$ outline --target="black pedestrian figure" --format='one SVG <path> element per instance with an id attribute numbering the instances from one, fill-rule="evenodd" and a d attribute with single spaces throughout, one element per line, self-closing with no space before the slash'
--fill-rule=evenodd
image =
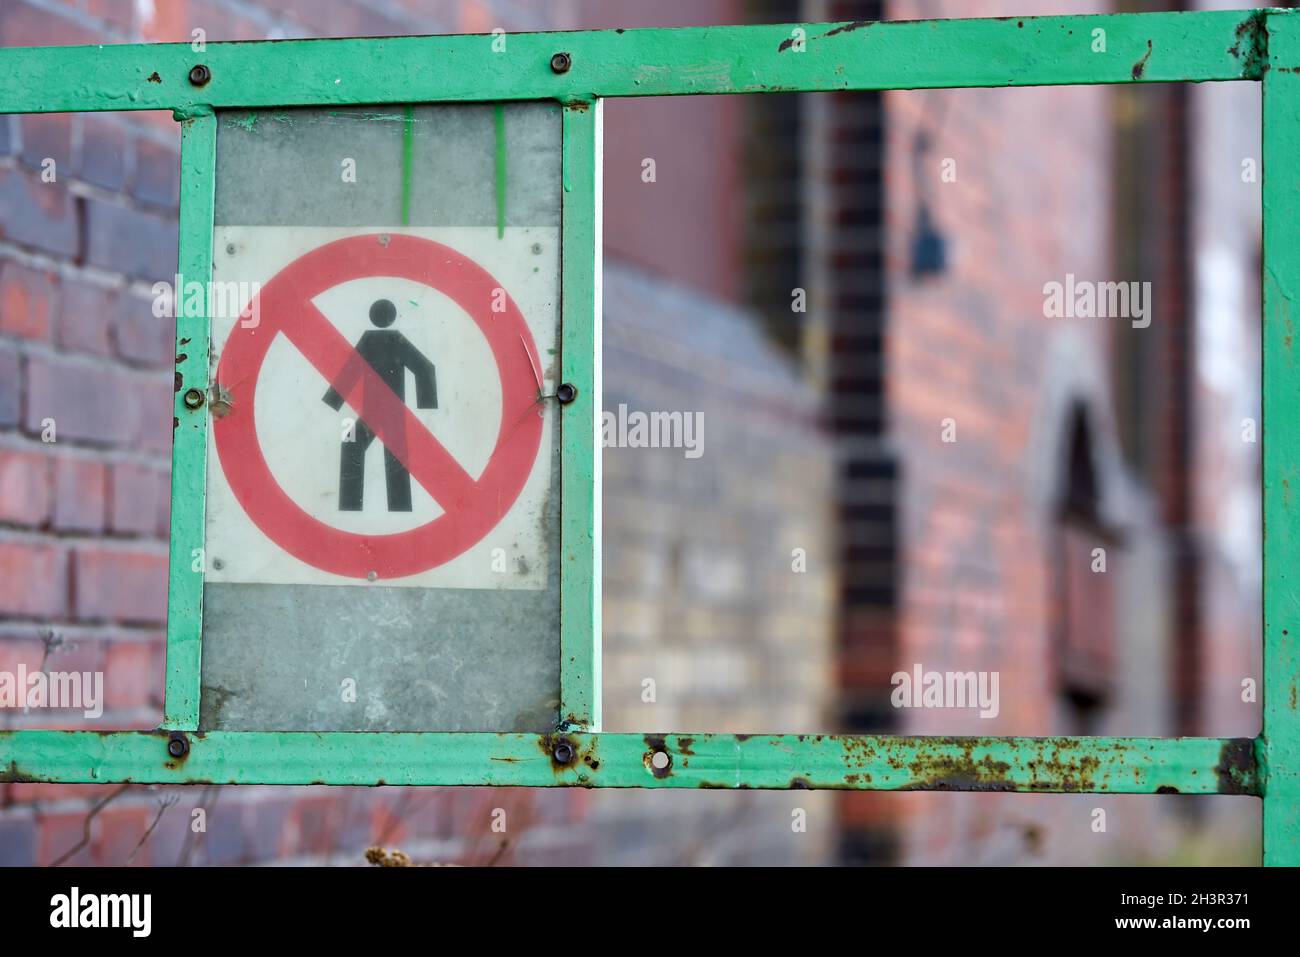
<path id="1" fill-rule="evenodd" d="M 373 303 L 369 311 L 370 321 L 379 329 L 366 331 L 357 343 L 356 351 L 404 405 L 407 369 L 414 373 L 416 385 L 416 406 L 421 409 L 437 409 L 435 366 L 398 331 L 386 329 L 396 320 L 396 308 L 391 301 L 382 299 Z M 343 511 L 361 511 L 364 492 L 364 466 L 366 454 L 376 435 L 363 419 L 368 402 L 364 398 L 354 428 L 353 440 L 341 442 L 339 509 Z M 385 446 L 385 463 L 388 511 L 393 512 L 412 511 L 410 473 L 393 450 Z M 336 383 L 325 394 L 323 401 L 337 411 L 343 406 L 343 397 L 361 373 L 360 369 L 350 366 L 344 369 Z"/>

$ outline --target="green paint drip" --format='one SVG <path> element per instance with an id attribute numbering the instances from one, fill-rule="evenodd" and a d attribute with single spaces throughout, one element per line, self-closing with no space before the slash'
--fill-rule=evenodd
<path id="1" fill-rule="evenodd" d="M 495 134 L 495 175 L 498 239 L 503 238 L 506 218 L 506 149 L 504 125 L 504 104 L 496 103 L 494 112 Z"/>
<path id="2" fill-rule="evenodd" d="M 401 223 L 405 226 L 410 224 L 410 212 L 413 144 L 413 106 L 407 106 L 404 111 L 402 188 L 401 207 Z"/>

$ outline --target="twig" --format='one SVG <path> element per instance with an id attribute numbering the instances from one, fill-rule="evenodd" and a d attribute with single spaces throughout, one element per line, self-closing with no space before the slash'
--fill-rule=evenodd
<path id="1" fill-rule="evenodd" d="M 83 837 L 79 842 L 58 858 L 51 863 L 50 867 L 58 867 L 88 845 L 91 839 L 91 825 L 93 820 L 110 802 L 114 800 L 129 788 L 130 784 L 123 784 L 93 805 L 83 822 Z"/>
<path id="2" fill-rule="evenodd" d="M 387 823 L 376 839 L 376 843 L 381 845 L 386 843 L 398 827 L 405 823 L 403 816 L 429 799 L 433 794 L 427 793 L 421 795 L 420 800 L 413 807 L 409 806 L 416 792 L 412 789 L 407 789 L 402 795 L 397 804 L 389 813 Z"/>
<path id="3" fill-rule="evenodd" d="M 161 799 L 159 810 L 153 821 L 143 834 L 139 841 L 126 860 L 127 865 L 131 864 L 139 851 L 146 843 L 156 828 L 167 809 L 175 805 L 178 801 L 178 797 L 174 794 L 168 794 Z"/>
<path id="4" fill-rule="evenodd" d="M 482 866 L 489 867 L 495 866 L 504 855 L 509 848 L 511 843 L 509 838 L 502 838 L 496 851 L 488 860 L 484 862 Z"/>
<path id="5" fill-rule="evenodd" d="M 43 647 L 43 653 L 41 663 L 39 670 L 44 671 L 46 663 L 52 651 L 61 647 L 64 643 L 64 638 L 52 629 L 42 629 L 40 637 Z"/>
<path id="6" fill-rule="evenodd" d="M 177 866 L 189 866 L 191 856 L 196 842 L 195 833 L 191 824 L 190 828 L 178 859 Z M 204 790 L 199 802 L 198 806 L 204 810 L 205 816 L 209 810 L 215 807 L 220 797 L 220 791 L 213 786 L 207 786 Z M 212 804 L 210 809 L 207 803 L 210 793 L 212 797 Z"/>
<path id="7" fill-rule="evenodd" d="M 528 358 L 534 373 L 539 393 L 543 390 L 544 386 L 542 376 L 537 366 L 522 334 L 519 335 L 520 341 Z"/>

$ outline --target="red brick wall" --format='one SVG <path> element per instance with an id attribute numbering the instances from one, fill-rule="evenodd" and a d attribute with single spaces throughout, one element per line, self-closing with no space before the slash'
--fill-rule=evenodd
<path id="1" fill-rule="evenodd" d="M 1116 234 L 1115 93 L 1105 87 L 888 93 L 885 100 L 888 304 L 886 367 L 890 448 L 898 454 L 901 580 L 894 667 L 1000 673 L 1001 715 L 990 721 L 962 711 L 903 711 L 899 731 L 928 734 L 1174 734 L 1205 707 L 1204 686 L 1212 679 L 1201 650 L 1202 565 L 1195 543 L 1204 533 L 1189 508 L 1200 478 L 1191 450 L 1220 442 L 1192 406 L 1195 322 L 1189 240 L 1193 154 L 1185 92 L 1141 90 L 1150 140 L 1133 173 L 1142 204 L 1124 224 L 1141 230 L 1144 257 L 1124 261 Z M 901 860 L 920 863 L 1101 862 L 1156 860 L 1195 833 L 1191 804 L 1089 797 L 925 795 L 850 798 L 849 823 L 901 825 Z M 1114 638 L 1117 661 L 1110 694 L 1085 717 L 1063 694 L 1054 660 L 1062 618 L 1053 587 L 1060 570 L 1054 499 L 1067 463 L 1068 411 L 1075 401 L 1086 407 L 1104 510 L 1120 541 L 1092 543 L 1107 548 L 1112 615 L 1103 601 L 1083 615 L 1082 628 Z M 1156 304 L 1150 329 L 1117 331 L 1115 319 L 1045 318 L 1043 285 L 1071 273 L 1080 279 L 1151 281 Z M 918 3 L 896 0 L 887 5 L 890 18 L 1104 12 L 1109 3 Z M 1129 404 L 1117 403 L 1113 385 L 1118 336 L 1133 334 L 1149 345 L 1153 361 Z M 924 202 L 947 246 L 947 267 L 928 277 L 913 272 L 919 206 Z M 1242 613 L 1235 623 L 1219 621 L 1218 659 L 1252 641 L 1251 592 L 1225 580 L 1217 586 Z M 1121 452 L 1118 432 L 1126 415 L 1140 424 L 1150 469 L 1138 470 Z M 1239 801 L 1231 839 L 1217 831 L 1227 858 L 1249 860 L 1249 819 Z M 1089 829 L 1095 807 L 1110 814 L 1104 835 Z M 956 182 L 943 182 L 940 163 L 955 160 Z M 955 421 L 957 441 L 941 441 L 945 419 Z M 1225 484 L 1201 492 L 1211 499 L 1229 493 Z M 1230 254 L 1248 262 L 1252 250 L 1238 246 Z M 918 133 L 930 143 L 918 158 Z M 1197 733 L 1224 733 L 1200 724 Z M 1251 201 L 1240 194 L 1229 209 Z"/>
<path id="2" fill-rule="evenodd" d="M 617 99 L 605 104 L 605 244 L 610 253 L 724 299 L 736 300 L 740 293 L 740 164 L 746 161 L 741 152 L 741 104 L 737 97 L 715 97 Z M 633 0 L 608 0 L 580 5 L 582 26 L 593 28 L 629 28 L 735 23 L 744 19 L 740 0 L 703 0 L 686 4 L 650 4 Z M 642 182 L 643 161 L 654 159 L 656 183 Z"/>
<path id="3" fill-rule="evenodd" d="M 858 723 L 881 717 L 867 698 L 895 666 L 1000 670 L 1003 714 L 994 722 L 924 712 L 890 715 L 901 732 L 1038 733 L 1071 729 L 1051 679 L 1048 537 L 1044 498 L 1060 432 L 1053 387 L 1078 354 L 1052 346 L 1058 329 L 1042 316 L 1042 283 L 1068 273 L 1107 279 L 1112 268 L 1109 92 L 1102 89 L 903 93 L 821 99 L 825 151 L 809 174 L 832 176 L 837 186 L 811 214 L 827 231 L 810 298 L 826 309 L 826 387 L 834 393 L 843 448 L 840 526 L 845 535 L 841 665 Z M 0 118 L 0 670 L 25 665 L 105 670 L 108 704 L 102 727 L 152 727 L 161 717 L 172 330 L 149 314 L 149 284 L 175 270 L 176 125 L 168 114 L 101 115 Z M 509 842 L 500 860 L 582 861 L 594 855 L 592 834 L 568 827 L 588 814 L 590 795 L 437 789 L 182 789 L 152 838 L 135 851 L 166 798 L 161 789 L 0 784 L 0 864 L 70 860 L 125 863 L 240 862 L 334 854 L 353 863 L 369 842 L 400 845 L 423 859 L 495 860 L 503 850 L 488 826 L 493 807 L 507 810 Z M 710 298 L 743 295 L 743 113 L 735 99 L 707 98 L 607 104 L 606 229 L 610 252 Z M 739 20 L 750 9 L 730 0 L 694 7 L 618 4 L 435 3 L 424 0 L 7 0 L 0 12 L 0 43 L 11 45 L 186 39 L 200 25 L 211 39 L 542 28 Z M 846 801 L 843 819 L 850 827 L 902 827 L 904 860 L 1034 860 L 1034 845 L 1063 855 L 1095 800 L 870 794 Z M 1166 571 L 1160 489 L 1145 489 L 1133 533 L 1144 552 L 1113 567 L 1128 590 L 1120 605 L 1151 610 L 1157 666 L 1169 622 Z M 1165 847 L 1167 804 L 1138 799 L 1108 803 L 1118 820 L 1100 854 Z M 891 18 L 1089 12 L 1106 3 L 892 2 Z M 918 196 L 926 196 L 949 255 L 941 275 L 911 275 Z M 1108 330 L 1081 322 L 1072 331 L 1103 363 L 1080 376 L 1106 422 Z M 1233 619 L 1250 598 L 1220 585 L 1213 661 L 1232 661 Z M 1107 719 L 1114 733 L 1161 733 L 1131 697 Z M 630 797 L 605 795 L 611 846 L 634 847 L 626 822 Z M 808 16 L 855 17 L 851 3 L 813 3 Z M 1167 713 L 1170 697 L 1158 676 L 1145 694 Z M 959 164 L 956 183 L 941 183 L 937 163 L 950 156 Z M 931 142 L 914 179 L 916 134 L 924 130 Z M 940 443 L 940 421 L 957 419 L 958 443 Z M 641 183 L 643 158 L 655 157 L 659 183 Z M 207 811 L 206 836 L 186 826 L 196 807 Z M 45 158 L 57 161 L 57 182 L 40 182 Z M 54 418 L 58 441 L 41 441 L 44 419 Z M 679 494 L 688 483 L 667 483 L 654 493 Z M 1162 375 L 1183 367 L 1169 354 Z M 1226 700 L 1237 722 L 1251 716 Z M 1102 452 L 1117 442 L 1103 427 Z M 14 727 L 30 719 L 0 713 Z M 789 828 L 783 804 L 775 826 Z"/>
<path id="4" fill-rule="evenodd" d="M 168 322 L 152 317 L 149 284 L 174 272 L 177 165 L 174 136 L 153 117 L 47 115 L 0 119 L 0 394 L 0 650 L 5 666 L 105 672 L 106 720 L 120 727 L 152 727 L 160 717 L 166 589 L 172 333 Z M 98 4 L 99 21 L 11 2 L 0 15 L 0 40 L 7 44 L 85 43 L 114 39 L 131 14 L 132 4 Z M 38 800 L 40 789 L 13 784 L 2 797 L 13 802 Z M 37 719 L 6 713 L 2 719 L 17 726 Z"/>
<path id="5" fill-rule="evenodd" d="M 161 720 L 166 604 L 173 335 L 171 322 L 153 317 L 151 284 L 175 272 L 178 171 L 178 128 L 169 114 L 119 114 L 0 117 L 0 669 L 103 670 L 106 708 L 96 728 L 151 728 Z M 235 789 L 159 789 L 0 783 L 0 863 L 232 863 L 334 853 L 355 863 L 369 842 L 401 844 L 424 859 L 512 860 L 518 836 L 540 822 L 553 825 L 580 815 L 583 801 L 534 799 L 528 792 Z M 222 0 L 68 0 L 59 3 L 7 0 L 0 11 L 0 44 L 21 45 L 184 40 L 199 26 L 210 40 L 309 35 L 382 34 L 484 29 L 498 24 L 486 4 L 379 3 L 308 0 L 227 3 Z M 77 726 L 83 720 L 1 711 L 0 726 Z M 499 24 L 514 30 L 547 25 L 512 7 Z M 490 829 L 492 809 L 506 809 L 509 845 Z M 136 848 L 166 801 L 178 801 L 142 848 Z M 206 809 L 207 833 L 194 833 L 189 825 L 194 808 Z M 41 181 L 47 158 L 55 161 L 53 182 Z"/>
<path id="6" fill-rule="evenodd" d="M 0 667 L 104 669 L 109 709 L 95 726 L 149 728 L 161 718 L 173 329 L 150 313 L 150 283 L 174 274 L 178 136 L 171 115 L 150 113 L 0 118 Z M 717 799 L 699 807 L 604 794 L 599 826 L 571 827 L 590 816 L 592 795 L 483 789 L 159 788 L 0 784 L 0 863 L 232 863 L 324 857 L 357 864 L 369 843 L 399 846 L 420 860 L 573 863 L 618 853 L 628 861 L 662 858 L 716 831 Z M 741 112 L 735 98 L 679 99 L 669 103 L 612 103 L 606 113 L 606 230 L 611 256 L 639 265 L 638 306 L 648 308 L 665 276 L 675 281 L 674 319 L 698 313 L 699 321 L 683 324 L 682 347 L 697 365 L 719 344 L 689 342 L 716 321 L 746 322 L 716 301 L 740 296 Z M 9 45 L 188 40 L 199 26 L 208 40 L 452 32 L 708 23 L 744 19 L 737 1 L 663 7 L 645 4 L 307 0 L 6 0 L 0 14 L 0 43 Z M 781 482 L 791 456 L 820 440 L 800 418 L 774 424 L 760 419 L 765 447 L 798 433 L 777 464 L 755 442 L 742 460 L 714 452 L 688 477 L 664 476 L 654 493 L 665 501 L 740 468 L 727 487 L 770 472 L 774 499 L 794 501 L 790 522 L 811 528 L 823 519 L 825 488 L 805 473 L 799 484 Z M 812 728 L 831 679 L 820 659 L 802 659 L 798 668 L 768 663 L 762 691 L 774 691 L 792 726 Z M 678 668 L 673 696 L 718 704 L 717 681 L 738 679 L 728 660 L 756 670 L 753 641 L 728 658 L 702 648 L 691 668 Z M 792 834 L 784 795 L 765 835 L 716 852 L 759 860 L 814 859 L 822 847 Z M 752 334 L 742 340 L 748 390 L 770 389 L 773 408 L 790 405 L 793 373 Z M 678 407 L 687 363 L 659 356 L 640 396 L 649 408 Z M 819 559 L 798 624 L 825 651 L 828 561 Z M 751 520 L 752 502 L 710 503 L 709 520 L 723 528 Z M 707 610 L 706 583 L 694 582 L 679 605 L 702 621 Z M 768 603 L 753 619 L 779 622 L 776 589 L 761 589 L 751 599 Z M 781 542 L 776 557 L 751 549 L 745 560 L 788 568 L 790 544 Z M 626 350 L 607 358 L 615 380 L 640 361 Z M 495 807 L 507 811 L 506 843 L 489 829 Z M 49 155 L 57 160 L 57 182 L 40 182 L 41 161 Z M 656 159 L 658 183 L 641 182 L 641 159 Z M 637 489 L 648 488 L 644 463 L 627 459 Z M 56 419 L 57 442 L 40 441 L 44 418 Z M 195 834 L 188 825 L 199 809 L 206 814 L 207 833 Z M 612 616 L 607 655 L 624 639 Z M 756 713 L 752 687 L 735 721 Z M 37 720 L 0 712 L 0 723 L 31 724 Z M 174 801 L 142 847 L 137 846 L 168 801 Z M 736 794 L 729 806 L 743 810 L 753 801 Z M 810 831 L 826 833 L 828 813 Z M 621 713 L 639 713 L 639 697 Z M 768 646 L 784 645 L 773 628 Z"/>

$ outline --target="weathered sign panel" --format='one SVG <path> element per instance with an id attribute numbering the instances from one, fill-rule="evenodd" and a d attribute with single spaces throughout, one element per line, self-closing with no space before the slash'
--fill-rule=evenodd
<path id="1" fill-rule="evenodd" d="M 558 107 L 530 104 L 500 107 L 464 105 L 373 111 L 292 110 L 219 116 L 212 285 L 233 308 L 212 308 L 212 363 L 206 523 L 202 723 L 205 727 L 256 730 L 549 730 L 557 720 L 559 646 L 559 458 L 558 454 L 560 115 Z"/>

